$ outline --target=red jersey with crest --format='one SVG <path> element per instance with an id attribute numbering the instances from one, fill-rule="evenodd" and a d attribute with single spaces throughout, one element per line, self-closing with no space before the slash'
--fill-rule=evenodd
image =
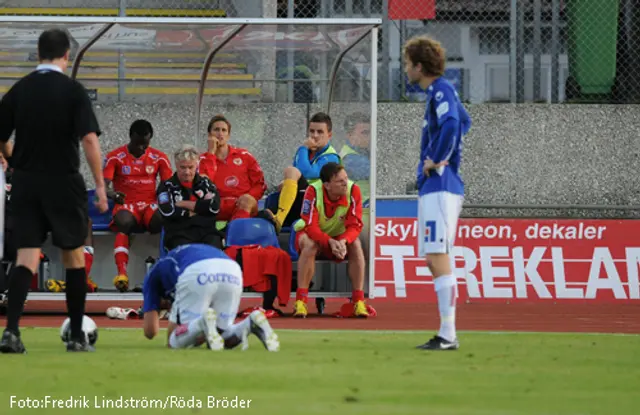
<path id="1" fill-rule="evenodd" d="M 229 152 L 226 160 L 220 160 L 214 155 L 209 153 L 205 153 L 201 155 L 198 169 L 200 174 L 206 176 L 215 184 L 222 199 L 236 199 L 245 194 L 253 196 L 256 200 L 260 200 L 263 196 L 266 190 L 266 186 L 264 174 L 256 159 L 246 150 L 240 148 L 229 146 Z"/>
<path id="2" fill-rule="evenodd" d="M 125 193 L 125 204 L 141 202 L 150 203 L 156 203 L 156 181 L 158 174 L 162 181 L 168 180 L 173 174 L 170 162 L 166 154 L 149 146 L 141 157 L 135 158 L 128 150 L 128 146 L 124 145 L 107 154 L 103 174 L 105 179 L 113 182 L 114 191 Z"/>

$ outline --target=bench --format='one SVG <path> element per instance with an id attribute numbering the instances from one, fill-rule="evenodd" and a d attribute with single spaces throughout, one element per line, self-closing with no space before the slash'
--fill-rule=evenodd
<path id="1" fill-rule="evenodd" d="M 93 51 L 89 50 L 84 55 L 84 59 L 91 58 L 114 58 L 117 60 L 121 55 L 127 59 L 155 59 L 159 60 L 182 59 L 191 59 L 199 62 L 203 62 L 207 54 L 203 52 L 184 52 L 178 51 L 174 52 L 160 51 L 147 51 L 143 52 L 137 51 L 124 51 L 120 52 L 112 51 Z M 16 49 L 18 50 L 0 51 L 0 62 L 5 57 L 14 57 L 25 58 L 29 61 L 37 62 L 38 58 L 37 53 L 30 49 Z M 238 58 L 238 54 L 227 52 L 221 52 L 216 54 L 216 59 L 224 59 L 233 60 Z"/>
<path id="2" fill-rule="evenodd" d="M 115 275 L 115 266 L 113 262 L 113 240 L 115 233 L 108 228 L 112 218 L 111 213 L 113 206 L 113 202 L 109 201 L 109 209 L 105 214 L 100 213 L 93 204 L 95 190 L 89 190 L 89 214 L 92 221 L 92 228 L 94 239 L 94 279 L 102 289 L 115 290 L 112 286 L 111 280 Z M 132 248 L 130 254 L 131 288 L 137 283 L 141 283 L 146 267 L 145 261 L 150 257 L 156 260 L 164 255 L 163 241 L 164 231 L 158 235 L 140 234 L 132 234 Z M 313 298 L 330 298 L 335 297 L 344 298 L 351 295 L 350 288 L 338 290 L 338 269 L 342 264 L 338 265 L 330 261 L 319 260 L 314 286 L 319 288 L 310 291 L 309 296 Z M 270 224 L 269 224 L 260 230 L 265 236 L 266 244 L 280 247 L 290 254 L 292 259 L 294 272 L 296 271 L 298 256 L 294 249 L 295 233 L 288 229 L 283 229 L 278 237 Z M 255 241 L 255 237 L 251 239 L 230 239 L 227 243 L 241 245 Z M 262 297 L 262 293 L 245 292 L 242 296 L 246 298 Z M 52 249 L 51 264 L 57 263 L 55 258 L 57 251 Z M 264 209 L 266 200 L 263 198 L 259 203 L 259 208 Z M 61 264 L 58 263 L 58 276 L 62 273 Z M 107 273 L 108 277 L 103 277 L 103 273 Z M 113 275 L 108 275 L 110 268 Z M 237 236 L 244 232 L 236 232 Z M 293 292 L 291 298 L 296 298 Z M 236 225 L 243 223 L 239 220 Z M 346 287 L 351 286 L 349 281 Z M 44 248 L 47 253 L 49 248 Z"/>
<path id="3" fill-rule="evenodd" d="M 125 74 L 124 79 L 119 79 L 117 73 L 94 73 L 84 74 L 80 73 L 77 77 L 78 80 L 101 81 L 116 81 L 120 80 L 129 81 L 187 81 L 191 82 L 200 80 L 200 74 L 158 74 L 160 73 Z M 220 81 L 254 81 L 254 76 L 251 74 L 212 74 L 207 77 L 207 82 Z M 0 79 L 19 79 L 29 74 L 29 72 L 0 72 Z M 92 88 L 89 83 L 86 88 Z"/>
<path id="4" fill-rule="evenodd" d="M 171 71 L 175 69 L 192 69 L 197 71 L 201 70 L 203 66 L 203 62 L 135 62 L 127 61 L 124 65 L 125 68 L 163 68 Z M 120 64 L 116 61 L 85 61 L 84 58 L 81 62 L 81 68 L 118 68 Z M 39 63 L 31 61 L 8 61 L 0 60 L 1 67 L 9 67 L 14 68 L 19 67 L 36 68 Z M 233 69 L 247 71 L 247 65 L 242 63 L 211 63 L 210 70 L 221 69 Z M 69 61 L 69 66 L 73 65 L 73 61 Z"/>
<path id="5" fill-rule="evenodd" d="M 201 38 L 188 46 L 179 44 L 180 40 L 171 41 L 171 47 L 176 50 L 162 51 L 125 51 L 122 55 L 117 51 L 88 50 L 82 62 L 78 79 L 85 82 L 94 100 L 101 98 L 107 102 L 119 100 L 126 98 L 134 101 L 151 102 L 169 96 L 174 100 L 189 100 L 198 93 L 197 85 L 203 65 L 203 61 L 207 54 L 204 50 L 211 47 Z M 217 61 L 210 64 L 210 72 L 204 92 L 205 96 L 226 97 L 236 102 L 255 102 L 261 100 L 263 89 L 256 87 L 253 75 L 248 73 L 248 64 L 238 62 L 219 62 L 218 59 L 231 59 L 242 58 L 241 54 L 223 52 L 215 56 Z M 15 80 L 25 75 L 24 69 L 34 69 L 37 64 L 37 55 L 33 49 L 29 50 L 24 48 L 20 51 L 1 51 L 0 59 L 0 94 L 6 93 Z M 120 8 L 114 8 L 0 7 L 0 15 L 47 16 L 120 16 Z M 127 8 L 124 16 L 211 17 L 227 17 L 226 11 L 220 9 L 197 8 L 173 9 L 157 9 Z M 17 56 L 23 57 L 23 60 L 12 58 Z M 182 34 L 181 30 L 174 29 L 178 34 Z M 73 65 L 73 57 L 69 65 Z M 114 73 L 99 73 L 107 71 Z"/>

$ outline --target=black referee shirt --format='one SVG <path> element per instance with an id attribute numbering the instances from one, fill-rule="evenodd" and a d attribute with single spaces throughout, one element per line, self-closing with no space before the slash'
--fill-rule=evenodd
<path id="1" fill-rule="evenodd" d="M 93 132 L 100 136 L 99 126 L 90 100 L 84 87 L 78 82 L 70 78 L 54 65 L 39 65 L 34 72 L 27 75 L 14 84 L 10 90 L 4 95 L 0 103 L 0 141 L 7 142 L 15 129 L 15 140 L 12 158 L 12 167 L 17 171 L 25 171 L 43 173 L 50 175 L 71 174 L 79 172 L 80 162 L 79 141 L 86 135 Z"/>

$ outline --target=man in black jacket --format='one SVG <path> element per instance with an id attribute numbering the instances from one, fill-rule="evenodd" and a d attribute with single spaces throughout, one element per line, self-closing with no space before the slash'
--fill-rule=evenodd
<path id="1" fill-rule="evenodd" d="M 199 160 L 199 154 L 195 146 L 185 145 L 174 154 L 174 160 L 177 171 L 170 179 L 160 183 L 157 191 L 159 210 L 163 218 L 163 225 L 165 230 L 164 241 L 164 249 L 171 250 L 180 245 L 191 243 L 204 243 L 222 249 L 223 234 L 217 230 L 215 220 L 220 208 L 220 198 L 216 186 L 207 178 L 196 173 Z"/>

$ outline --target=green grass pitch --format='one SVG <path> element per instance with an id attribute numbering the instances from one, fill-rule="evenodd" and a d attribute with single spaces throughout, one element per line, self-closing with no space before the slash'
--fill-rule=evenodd
<path id="1" fill-rule="evenodd" d="M 67 354 L 56 329 L 22 329 L 28 355 L 1 355 L 3 380 L 0 390 L 0 413 L 77 414 L 100 413 L 196 414 L 228 412 L 271 414 L 356 414 L 521 415 L 640 414 L 640 336 L 557 334 L 487 333 L 461 332 L 461 349 L 455 352 L 427 352 L 413 349 L 432 333 L 365 331 L 305 331 L 279 330 L 282 347 L 279 353 L 268 353 L 255 337 L 250 338 L 250 349 L 214 352 L 202 348 L 189 350 L 170 350 L 165 347 L 165 330 L 153 341 L 144 339 L 141 330 L 100 329 L 96 353 Z M 41 405 L 36 409 L 18 408 L 28 397 Z M 74 409 L 63 407 L 71 397 L 83 402 Z M 110 400 L 116 406 L 136 404 L 139 408 L 105 408 Z M 237 408 L 223 408 L 224 398 Z"/>

